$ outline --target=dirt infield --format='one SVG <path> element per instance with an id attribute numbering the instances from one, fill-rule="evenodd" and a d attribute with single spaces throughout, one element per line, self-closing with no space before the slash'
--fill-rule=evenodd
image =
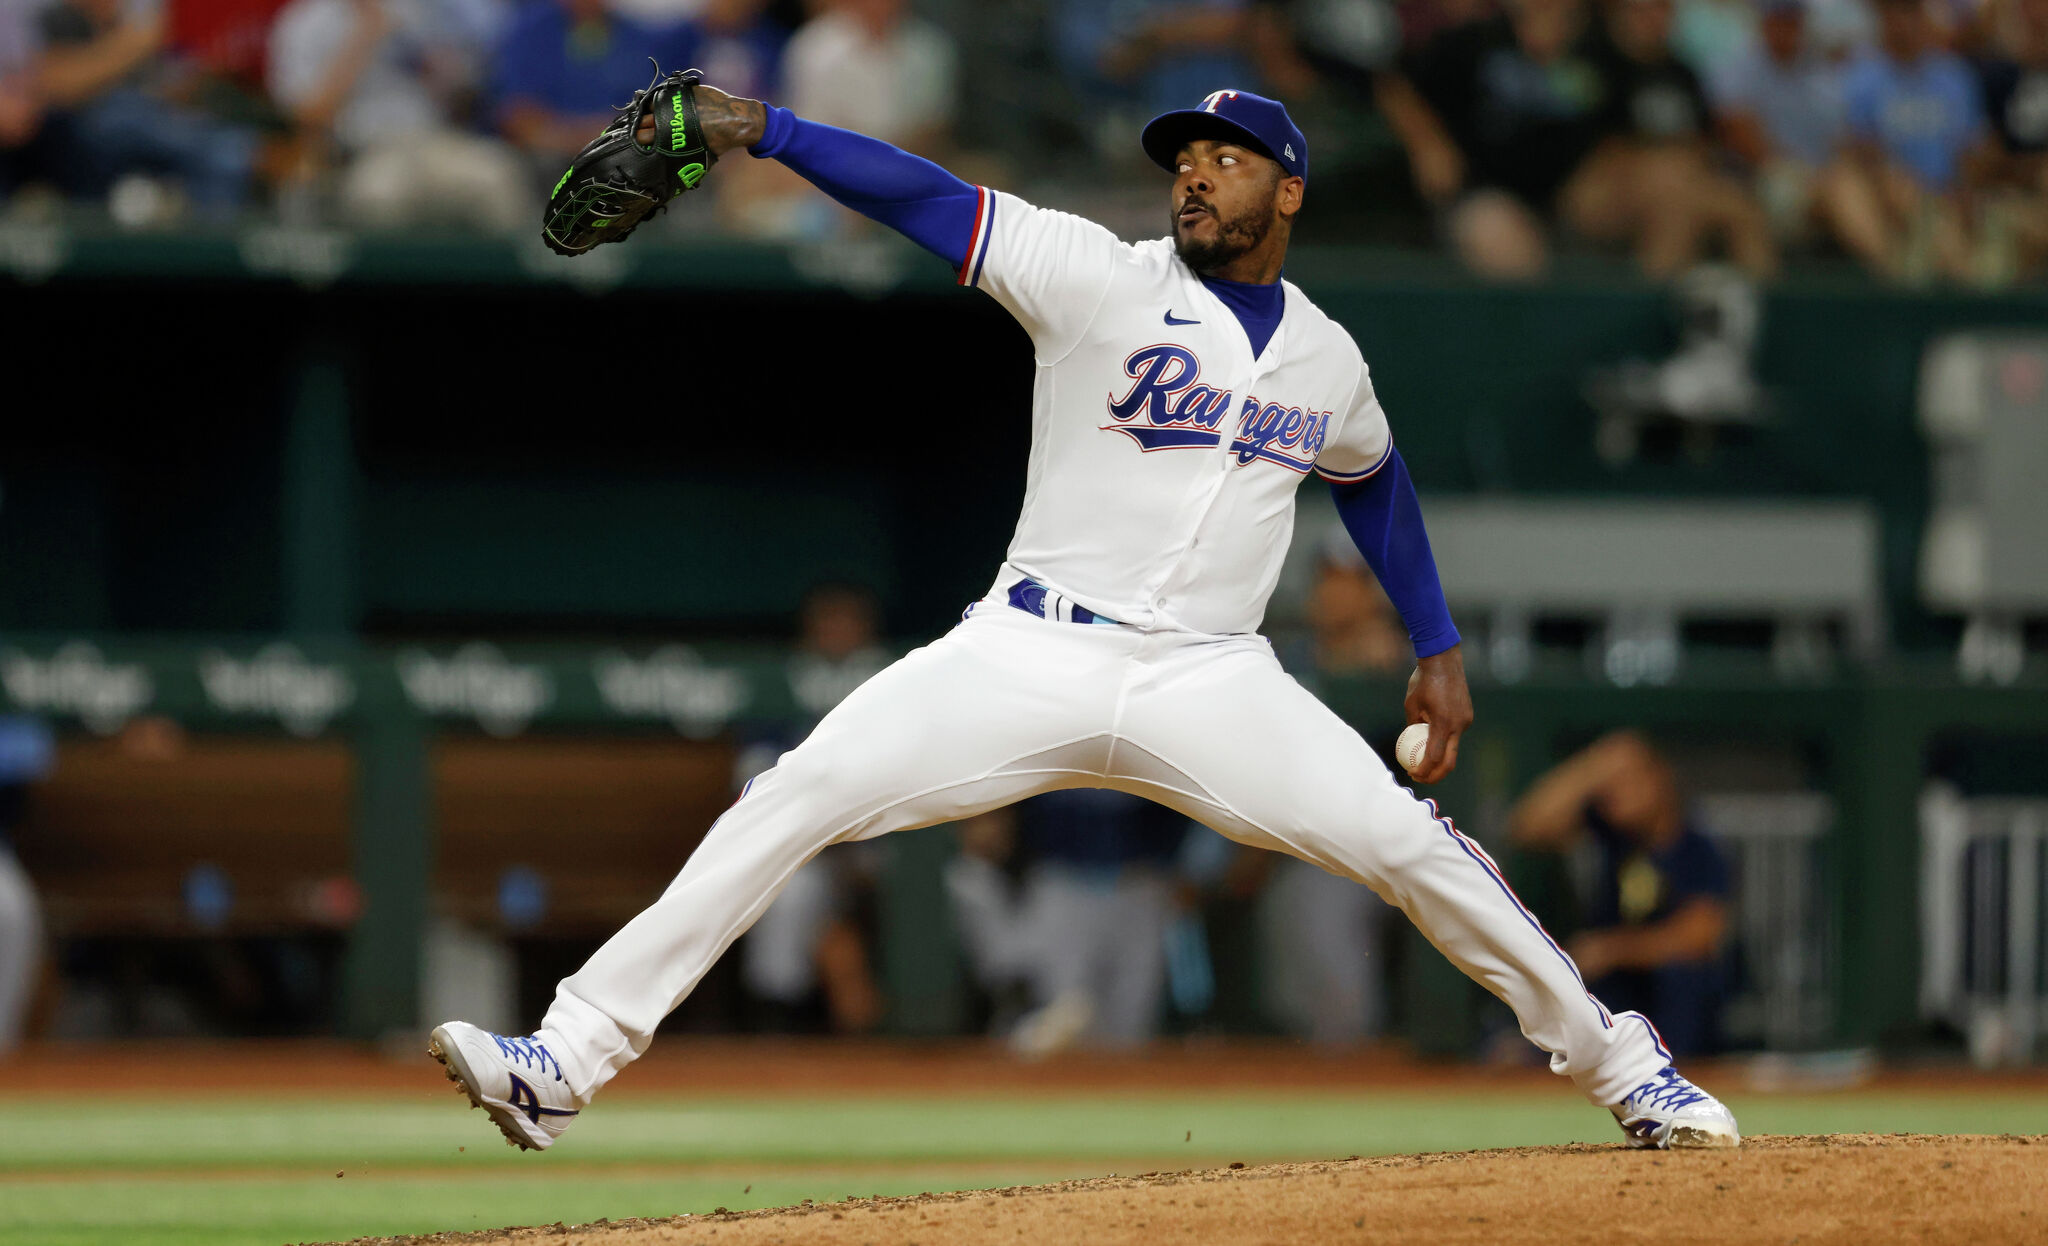
<path id="1" fill-rule="evenodd" d="M 1372 1243 L 1376 1246 L 1495 1244 L 1503 1241 L 1610 1246 L 1616 1239 L 1808 1246 L 1910 1241 L 1931 1246 L 2048 1242 L 2048 1139 L 2011 1136 L 1836 1135 L 1754 1138 L 1737 1152 L 1653 1153 L 1590 1145 L 1381 1158 L 1104 1178 L 1051 1185 L 651 1220 L 360 1241 L 353 1246 L 645 1246 L 657 1243 L 762 1246 L 773 1243 L 981 1246 L 997 1243 Z"/>

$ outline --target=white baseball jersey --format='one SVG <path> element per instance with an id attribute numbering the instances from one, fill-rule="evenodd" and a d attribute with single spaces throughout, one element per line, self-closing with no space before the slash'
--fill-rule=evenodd
<path id="1" fill-rule="evenodd" d="M 1333 480 L 1358 481 L 1376 472 L 1391 450 L 1390 430 L 1352 337 L 1286 282 L 1282 320 L 1259 357 L 1234 313 L 1179 259 L 1170 238 L 1127 245 L 1096 223 L 984 189 L 962 280 L 988 291 L 1028 329 L 1036 353 L 1032 445 L 1023 507 L 1003 583 L 1028 575 L 1101 615 L 1140 626 L 1212 633 L 1250 633 L 1258 628 L 1293 533 L 1294 492 L 1311 469 Z"/>

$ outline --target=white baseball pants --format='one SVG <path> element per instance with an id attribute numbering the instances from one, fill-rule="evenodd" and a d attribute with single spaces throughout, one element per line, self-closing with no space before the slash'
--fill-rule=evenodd
<path id="1" fill-rule="evenodd" d="M 807 740 L 755 780 L 708 834 L 668 889 L 561 984 L 543 1027 L 579 1100 L 585 1100 L 647 1047 L 656 1028 L 810 857 L 830 844 L 965 818 L 1046 790 L 1103 785 L 1159 801 L 1243 843 L 1285 852 L 1366 885 L 1403 910 L 1436 947 L 1513 1009 L 1525 1034 L 1596 1104 L 1614 1104 L 1670 1061 L 1651 1024 L 1636 1014 L 1611 1015 L 1587 992 L 1575 967 L 1512 893 L 1491 858 L 1426 801 L 1399 786 L 1361 737 L 1281 670 L 1267 642 L 1256 636 L 1227 637 L 1048 621 L 996 600 L 983 600 L 955 630 L 876 675 L 827 715 Z"/>

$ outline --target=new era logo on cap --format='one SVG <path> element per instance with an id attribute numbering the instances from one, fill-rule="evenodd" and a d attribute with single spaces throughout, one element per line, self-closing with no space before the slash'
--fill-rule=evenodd
<path id="1" fill-rule="evenodd" d="M 1170 172 L 1177 170 L 1176 157 L 1186 143 L 1199 139 L 1222 139 L 1246 145 L 1277 161 L 1291 176 L 1307 176 L 1306 141 L 1280 102 L 1239 89 L 1222 89 L 1210 93 L 1194 108 L 1167 112 L 1153 119 L 1146 127 L 1140 140 L 1149 158 Z"/>

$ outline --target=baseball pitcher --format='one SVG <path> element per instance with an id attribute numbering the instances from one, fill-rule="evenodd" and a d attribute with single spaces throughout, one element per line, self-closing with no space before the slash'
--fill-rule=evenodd
<path id="1" fill-rule="evenodd" d="M 992 296 L 1027 329 L 1036 360 L 1028 482 L 1015 538 L 988 591 L 943 638 L 911 653 L 852 693 L 721 816 L 664 894 L 565 980 L 537 1033 L 507 1038 L 455 1021 L 434 1030 L 429 1051 L 515 1145 L 547 1148 L 618 1071 L 645 1051 L 658 1025 L 807 860 L 829 845 L 960 819 L 1051 789 L 1105 786 L 1158 801 L 1243 843 L 1282 851 L 1363 884 L 1403 910 L 1440 951 L 1513 1008 L 1524 1034 L 1640 1147 L 1739 1145 L 1736 1121 L 1722 1104 L 1681 1077 L 1649 1018 L 1605 1009 L 1483 850 L 1430 801 L 1399 785 L 1358 734 L 1283 672 L 1258 628 L 1291 532 L 1296 487 L 1311 472 L 1329 482 L 1346 526 L 1406 623 L 1418 660 L 1404 705 L 1409 721 L 1429 724 L 1428 751 L 1412 772 L 1424 784 L 1449 774 L 1471 713 L 1460 654 L 1413 488 L 1353 339 L 1280 275 L 1309 170 L 1307 143 L 1279 102 L 1231 89 L 1153 119 L 1141 136 L 1145 153 L 1169 175 L 1170 235 L 1128 245 L 1097 224 L 964 181 L 892 146 L 708 87 L 692 71 L 663 78 L 637 96 L 558 184 L 543 226 L 547 244 L 569 255 L 618 239 L 725 158 L 778 159 L 837 201 L 898 231 L 955 267 L 959 282 Z"/>

